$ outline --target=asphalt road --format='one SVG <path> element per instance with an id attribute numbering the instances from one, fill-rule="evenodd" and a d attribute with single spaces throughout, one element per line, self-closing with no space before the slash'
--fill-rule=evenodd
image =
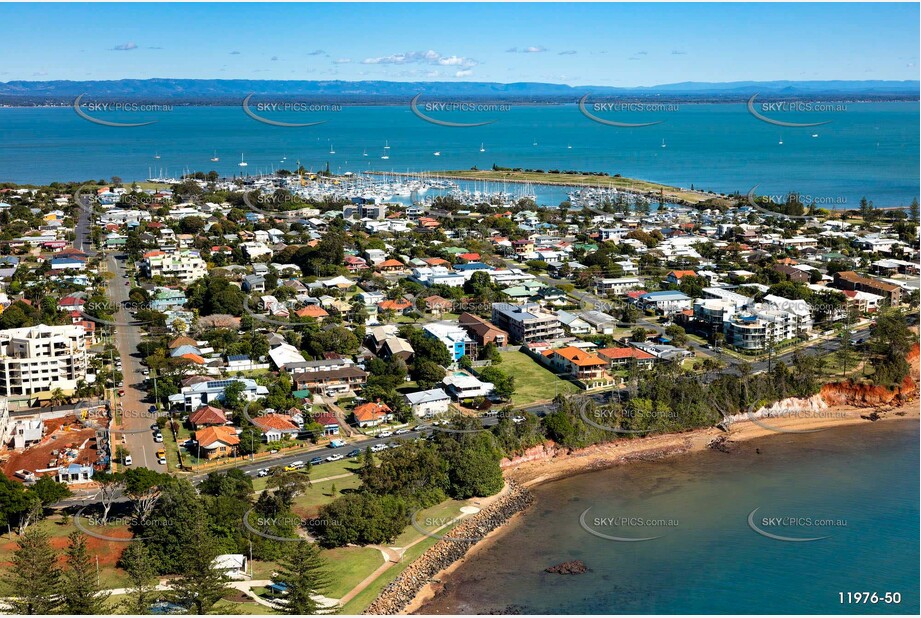
<path id="1" fill-rule="evenodd" d="M 163 444 L 154 442 L 153 431 L 149 428 L 156 421 L 156 414 L 148 411 L 153 401 L 143 401 L 148 395 L 137 349 L 143 335 L 141 327 L 129 325 L 133 318 L 123 304 L 128 298 L 130 287 L 130 279 L 122 262 L 111 253 L 106 257 L 109 271 L 115 275 L 110 281 L 108 292 L 109 300 L 118 307 L 114 321 L 120 325 L 114 327 L 115 344 L 121 361 L 125 395 L 118 398 L 122 408 L 122 431 L 112 431 L 113 448 L 123 443 L 130 452 L 135 466 L 142 466 L 164 473 L 167 466 L 157 463 L 156 451 L 163 448 Z"/>

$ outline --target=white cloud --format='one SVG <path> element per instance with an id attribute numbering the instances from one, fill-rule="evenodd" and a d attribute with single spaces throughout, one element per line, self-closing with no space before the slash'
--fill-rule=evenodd
<path id="1" fill-rule="evenodd" d="M 548 51 L 545 47 L 537 45 L 539 46 L 531 46 L 520 48 L 516 47 L 512 47 L 506 50 L 507 53 L 540 53 Z"/>
<path id="2" fill-rule="evenodd" d="M 401 65 L 418 63 L 421 64 L 434 64 L 442 66 L 457 66 L 469 68 L 479 64 L 475 59 L 453 55 L 449 56 L 443 56 L 439 53 L 433 50 L 425 51 L 413 51 L 393 54 L 386 56 L 365 58 L 361 63 L 368 65 L 374 64 L 395 65 Z"/>
<path id="3" fill-rule="evenodd" d="M 469 69 L 464 69 L 456 72 L 454 76 L 457 78 L 465 77 L 473 75 L 473 71 Z"/>

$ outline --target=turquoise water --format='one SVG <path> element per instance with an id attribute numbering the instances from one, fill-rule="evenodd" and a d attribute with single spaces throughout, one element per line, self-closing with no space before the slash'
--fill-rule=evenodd
<path id="1" fill-rule="evenodd" d="M 247 117 L 239 107 L 177 107 L 168 112 L 111 113 L 91 112 L 95 117 L 118 122 L 157 120 L 157 124 L 136 128 L 103 127 L 80 118 L 71 108 L 0 108 L 0 181 L 43 182 L 120 176 L 125 179 L 142 179 L 162 171 L 176 176 L 184 170 L 215 170 L 226 175 L 238 174 L 241 155 L 247 160 L 249 174 L 293 165 L 296 160 L 315 170 L 329 165 L 332 171 L 418 171 L 492 166 L 591 170 L 723 192 L 747 192 L 758 184 L 758 194 L 777 195 L 794 190 L 813 197 L 829 207 L 854 208 L 863 195 L 879 206 L 904 205 L 919 194 L 919 107 L 917 103 L 847 103 L 847 110 L 783 115 L 781 120 L 797 122 L 832 121 L 817 128 L 782 128 L 756 120 L 742 104 L 681 105 L 673 112 L 622 113 L 608 117 L 629 122 L 664 120 L 663 124 L 642 128 L 615 128 L 597 124 L 582 116 L 576 106 L 513 106 L 510 111 L 440 116 L 455 121 L 496 120 L 492 125 L 474 128 L 446 128 L 421 121 L 406 107 L 346 107 L 338 112 L 289 113 L 270 117 L 290 122 L 328 121 L 321 125 L 305 128 L 281 128 L 262 124 Z M 381 159 L 386 141 L 390 145 L 388 161 Z M 209 161 L 215 150 L 221 159 L 217 164 Z"/>
<path id="2" fill-rule="evenodd" d="M 918 422 L 900 421 L 796 436 L 778 436 L 740 446 L 734 453 L 709 452 L 586 474 L 536 488 L 537 503 L 494 544 L 471 558 L 446 579 L 446 590 L 419 613 L 638 614 L 654 613 L 675 614 L 787 613 L 816 614 L 919 614 L 919 477 Z M 901 604 L 840 604 L 839 592 L 900 592 Z M 571 559 L 582 559 L 591 570 L 584 575 L 566 576 L 543 573 L 546 567 Z M 764 526 L 760 518 L 783 516 L 829 520 L 833 525 Z M 758 507 L 755 524 L 772 533 L 793 538 L 829 537 L 814 542 L 783 542 L 759 535 L 748 526 L 748 514 Z M 587 527 L 620 538 L 662 537 L 646 542 L 612 541 L 589 534 L 578 521 L 588 507 Z M 634 517 L 657 521 L 655 526 L 609 526 L 595 518 Z"/>

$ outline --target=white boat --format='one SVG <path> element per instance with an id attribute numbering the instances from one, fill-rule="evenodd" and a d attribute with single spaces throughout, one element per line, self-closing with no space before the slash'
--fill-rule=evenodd
<path id="1" fill-rule="evenodd" d="M 389 143 L 386 139 L 384 148 L 385 150 L 389 150 L 390 148 Z"/>
<path id="2" fill-rule="evenodd" d="M 664 139 L 662 139 L 661 148 L 667 148 L 666 143 Z"/>
<path id="3" fill-rule="evenodd" d="M 368 156 L 366 148 L 363 152 L 363 157 L 367 157 Z"/>
<path id="4" fill-rule="evenodd" d="M 386 160 L 390 158 L 388 154 L 385 152 L 386 153 L 381 156 L 381 159 Z"/>
<path id="5" fill-rule="evenodd" d="M 241 162 L 237 165 L 241 167 L 245 167 L 249 164 L 244 160 L 243 155 L 241 152 Z"/>
<path id="6" fill-rule="evenodd" d="M 819 136 L 819 134 L 815 133 L 810 136 L 813 138 L 818 138 Z"/>
<path id="7" fill-rule="evenodd" d="M 439 156 L 441 155 L 440 151 L 437 151 L 432 154 L 435 156 Z"/>
<path id="8" fill-rule="evenodd" d="M 779 145 L 783 145 L 783 141 L 782 137 L 781 137 L 778 143 Z"/>
<path id="9" fill-rule="evenodd" d="M 215 151 L 214 154 L 210 160 L 210 161 L 214 162 L 218 162 L 220 160 Z"/>
<path id="10" fill-rule="evenodd" d="M 335 154 L 335 151 L 332 145 L 331 144 L 329 154 Z"/>
<path id="11" fill-rule="evenodd" d="M 572 146 L 571 145 L 567 145 L 567 149 L 572 149 Z"/>
<path id="12" fill-rule="evenodd" d="M 538 146 L 538 142 L 536 141 L 536 137 L 535 139 L 532 143 L 532 146 Z"/>
<path id="13" fill-rule="evenodd" d="M 485 148 L 483 143 L 482 142 L 479 151 L 481 152 L 485 152 Z"/>
<path id="14" fill-rule="evenodd" d="M 155 159 L 159 159 L 161 158 L 159 154 L 157 153 L 155 153 L 154 157 Z"/>

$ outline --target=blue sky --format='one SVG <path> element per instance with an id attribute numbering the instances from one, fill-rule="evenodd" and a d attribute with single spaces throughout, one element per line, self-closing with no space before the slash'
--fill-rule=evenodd
<path id="1" fill-rule="evenodd" d="M 125 4 L 1 4 L 0 80 L 77 80 L 166 77 L 181 78 L 432 81 L 533 81 L 587 85 L 635 86 L 690 81 L 870 79 L 918 79 L 919 11 L 918 3 L 708 4 Z"/>

